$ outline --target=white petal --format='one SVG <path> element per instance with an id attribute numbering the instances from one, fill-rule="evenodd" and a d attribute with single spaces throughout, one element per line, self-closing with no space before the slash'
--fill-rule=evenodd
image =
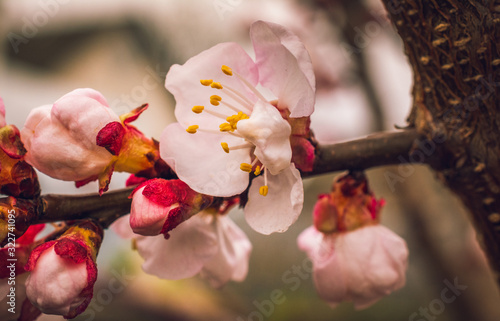
<path id="1" fill-rule="evenodd" d="M 278 109 L 266 102 L 259 101 L 255 105 L 252 113 L 249 119 L 240 120 L 237 125 L 237 132 L 243 136 L 248 141 L 256 146 L 254 153 L 266 168 L 274 175 L 276 175 L 283 170 L 289 168 L 292 155 L 290 140 L 291 128 L 288 122 L 282 118 Z"/>
<path id="2" fill-rule="evenodd" d="M 264 178 L 262 174 L 253 180 L 248 195 L 248 201 L 244 210 L 246 219 L 249 225 L 256 231 L 263 234 L 270 234 L 274 232 L 283 232 L 287 230 L 289 226 L 296 221 L 301 212 L 303 204 L 303 186 L 299 171 L 290 163 L 290 167 L 277 175 L 268 175 L 268 193 L 266 197 L 259 194 L 259 188 L 264 185 Z"/>
<path id="3" fill-rule="evenodd" d="M 224 216 L 216 219 L 215 221 L 219 245 L 219 251 L 203 268 L 200 273 L 201 277 L 208 280 L 213 287 L 218 288 L 222 286 L 230 280 L 239 281 L 244 281 L 248 272 L 248 266 L 249 258 L 252 246 L 246 235 L 230 218 Z"/>
<path id="4" fill-rule="evenodd" d="M 218 246 L 217 235 L 213 225 L 209 224 L 206 218 L 202 214 L 198 214 L 184 222 L 170 232 L 170 237 L 167 241 L 162 235 L 137 239 L 137 246 L 139 253 L 145 260 L 143 267 L 144 272 L 166 279 L 179 279 L 191 277 L 199 273 L 203 267 L 218 251 Z"/>
<path id="5" fill-rule="evenodd" d="M 217 95 L 221 96 L 223 100 L 233 104 L 238 105 L 233 99 L 226 95 L 223 91 L 206 86 L 201 85 L 200 79 L 211 79 L 216 82 L 220 82 L 224 85 L 226 84 L 232 88 L 251 97 L 248 90 L 236 76 L 228 76 L 223 73 L 221 69 L 221 65 L 227 65 L 237 72 L 250 82 L 255 87 L 258 81 L 258 70 L 253 61 L 244 50 L 241 46 L 235 43 L 221 43 L 191 58 L 183 65 L 173 65 L 170 69 L 167 75 L 165 85 L 168 90 L 174 95 L 176 102 L 175 114 L 178 121 L 184 124 L 202 124 L 214 130 L 218 130 L 219 126 L 224 120 L 215 117 L 204 112 L 200 114 L 196 114 L 191 111 L 192 107 L 196 105 L 202 105 L 207 108 L 229 116 L 236 113 L 224 105 L 214 106 L 210 105 L 210 95 Z"/>
<path id="6" fill-rule="evenodd" d="M 160 139 L 160 150 L 161 156 L 175 171 L 181 180 L 194 190 L 204 194 L 223 197 L 236 195 L 242 192 L 247 188 L 249 180 L 249 174 L 240 170 L 240 164 L 250 162 L 250 154 L 249 149 L 236 150 L 225 153 L 221 146 L 221 142 L 227 142 L 230 147 L 244 143 L 243 139 L 227 134 L 212 134 L 199 131 L 194 134 L 190 134 L 177 122 L 166 127 Z"/>
<path id="7" fill-rule="evenodd" d="M 274 94 L 278 97 L 278 106 L 281 108 L 287 108 L 291 111 L 290 117 L 299 117 L 308 116 L 313 112 L 315 97 L 315 83 L 311 62 L 308 54 L 298 38 L 282 27 L 278 25 L 261 21 L 256 21 L 251 27 L 250 33 L 256 54 L 256 59 L 259 70 L 259 82 L 265 87 L 271 89 Z"/>

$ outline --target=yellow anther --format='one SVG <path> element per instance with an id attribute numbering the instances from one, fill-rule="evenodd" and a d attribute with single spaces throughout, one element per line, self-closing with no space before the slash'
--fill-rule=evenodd
<path id="1" fill-rule="evenodd" d="M 204 110 L 204 106 L 194 106 L 192 109 L 193 112 L 198 114 L 200 113 Z"/>
<path id="2" fill-rule="evenodd" d="M 214 100 L 221 101 L 222 99 L 220 96 L 216 95 L 212 95 L 211 97 L 210 95 L 210 100 Z"/>
<path id="3" fill-rule="evenodd" d="M 223 89 L 222 85 L 218 82 L 213 82 L 209 85 L 213 88 L 218 89 Z"/>
<path id="4" fill-rule="evenodd" d="M 197 132 L 197 129 L 200 127 L 197 125 L 192 125 L 190 126 L 185 130 L 189 133 L 192 134 L 193 134 Z"/>
<path id="5" fill-rule="evenodd" d="M 262 186 L 259 189 L 259 191 L 260 195 L 265 196 L 268 194 L 268 186 L 266 185 Z"/>
<path id="6" fill-rule="evenodd" d="M 232 70 L 231 68 L 225 65 L 222 65 L 221 69 L 224 73 L 225 74 L 229 76 L 232 76 L 233 75 Z"/>
<path id="7" fill-rule="evenodd" d="M 211 79 L 207 79 L 203 80 L 204 79 L 200 80 L 200 83 L 205 86 L 210 86 L 213 82 L 213 80 Z"/>
<path id="8" fill-rule="evenodd" d="M 255 170 L 254 172 L 255 176 L 258 176 L 261 172 L 261 167 L 258 165 L 257 165 Z"/>
<path id="9" fill-rule="evenodd" d="M 226 153 L 229 153 L 229 147 L 227 143 L 225 142 L 221 142 L 221 145 L 223 149 Z"/>
<path id="10" fill-rule="evenodd" d="M 241 163 L 240 165 L 240 169 L 243 171 L 250 173 L 252 170 L 252 165 L 247 163 Z"/>
<path id="11" fill-rule="evenodd" d="M 233 126 L 232 128 L 231 124 L 227 123 L 223 123 L 219 125 L 219 126 L 221 132 L 233 131 Z"/>
<path id="12" fill-rule="evenodd" d="M 220 103 L 220 101 L 215 99 L 210 99 L 210 103 L 215 106 L 218 106 Z"/>

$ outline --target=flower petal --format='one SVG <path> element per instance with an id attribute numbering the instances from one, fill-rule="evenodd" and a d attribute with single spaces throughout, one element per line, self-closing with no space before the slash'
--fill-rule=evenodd
<path id="1" fill-rule="evenodd" d="M 283 109 L 288 108 L 291 112 L 290 117 L 298 117 L 309 116 L 312 112 L 314 108 L 315 94 L 315 80 L 309 55 L 298 38 L 283 27 L 276 24 L 260 21 L 253 23 L 250 30 L 250 34 L 254 47 L 256 55 L 256 60 L 259 70 L 259 82 L 265 87 L 271 89 L 274 94 L 278 97 L 278 108 Z"/>
<path id="2" fill-rule="evenodd" d="M 256 231 L 263 234 L 270 234 L 274 232 L 283 232 L 287 230 L 289 226 L 296 221 L 301 212 L 303 204 L 303 186 L 299 171 L 290 163 L 290 167 L 277 175 L 268 175 L 268 193 L 266 197 L 259 194 L 259 188 L 264 185 L 264 178 L 262 174 L 254 179 L 249 190 L 247 203 L 244 210 L 246 219 L 249 225 Z"/>
<path id="3" fill-rule="evenodd" d="M 276 175 L 283 170 L 289 168 L 292 155 L 292 151 L 290 141 L 291 128 L 288 122 L 282 118 L 280 113 L 274 106 L 265 102 L 259 101 L 254 105 L 254 109 L 249 119 L 240 120 L 237 125 L 237 132 L 243 136 L 248 141 L 256 146 L 254 153 L 266 168 L 274 175 Z"/>
<path id="4" fill-rule="evenodd" d="M 250 162 L 250 156 L 249 151 L 244 149 L 231 151 L 228 155 L 221 147 L 222 138 L 230 145 L 239 145 L 244 141 L 240 138 L 229 135 L 224 135 L 201 132 L 190 134 L 177 122 L 166 127 L 160 139 L 160 154 L 167 164 L 174 169 L 180 179 L 187 184 L 194 190 L 200 193 L 215 196 L 227 197 L 241 193 L 247 188 L 249 180 L 249 174 L 240 170 L 240 164 Z"/>
<path id="5" fill-rule="evenodd" d="M 248 266 L 249 258 L 252 246 L 244 232 L 229 218 L 224 215 L 215 219 L 216 230 L 219 244 L 219 250 L 210 261 L 206 263 L 200 273 L 201 277 L 208 280 L 212 287 L 218 288 L 222 286 L 230 280 L 241 281 L 245 279 L 248 272 Z"/>
<path id="6" fill-rule="evenodd" d="M 2 98 L 0 96 L 0 128 L 6 125 L 5 116 L 5 108 L 4 103 Z"/>
<path id="7" fill-rule="evenodd" d="M 229 97 L 224 96 L 222 91 L 206 86 L 200 85 L 200 80 L 205 79 L 211 79 L 217 82 L 221 82 L 223 86 L 227 85 L 238 91 L 250 95 L 249 91 L 237 77 L 233 76 L 231 77 L 224 74 L 221 69 L 221 65 L 227 65 L 250 82 L 254 87 L 258 82 L 258 71 L 256 65 L 240 45 L 233 43 L 222 43 L 204 51 L 188 60 L 184 65 L 173 65 L 170 69 L 166 77 L 165 87 L 174 95 L 176 102 L 175 115 L 178 121 L 184 125 L 202 124 L 208 128 L 214 129 L 218 130 L 218 126 L 223 120 L 205 113 L 196 114 L 191 111 L 194 105 L 207 105 L 207 108 L 215 108 L 216 111 L 225 115 L 229 116 L 236 113 L 227 107 L 222 105 L 215 107 L 209 105 L 211 95 L 220 95 L 223 100 L 236 105 L 235 100 Z"/>
<path id="8" fill-rule="evenodd" d="M 175 229 L 170 232 L 170 237 L 167 241 L 162 235 L 151 237 L 142 237 L 137 239 L 137 246 L 139 253 L 145 260 L 143 267 L 144 272 L 166 279 L 179 279 L 191 277 L 199 273 L 206 262 L 210 260 L 219 250 L 218 245 L 216 232 L 213 225 L 209 224 L 205 216 L 198 214 L 181 224 Z"/>
<path id="9" fill-rule="evenodd" d="M 135 237 L 139 237 L 139 235 L 135 234 L 132 229 L 130 225 L 130 215 L 126 215 L 121 217 L 114 221 L 112 225 L 110 226 L 113 231 L 119 236 L 122 238 L 126 239 L 130 239 Z"/>

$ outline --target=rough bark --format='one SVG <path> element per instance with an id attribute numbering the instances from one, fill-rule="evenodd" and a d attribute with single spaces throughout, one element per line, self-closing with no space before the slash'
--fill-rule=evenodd
<path id="1" fill-rule="evenodd" d="M 404 43 L 404 49 L 412 67 L 414 76 L 413 95 L 413 106 L 408 121 L 418 132 L 436 143 L 439 161 L 431 164 L 445 183 L 455 192 L 469 209 L 490 261 L 499 282 L 500 270 L 500 121 L 500 89 L 500 1 L 484 0 L 477 1 L 469 0 L 383 0 L 393 22 Z M 440 137 L 438 142 L 434 137 Z"/>

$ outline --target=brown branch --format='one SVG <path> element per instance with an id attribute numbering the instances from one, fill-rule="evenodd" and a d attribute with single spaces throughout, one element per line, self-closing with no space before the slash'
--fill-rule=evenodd
<path id="1" fill-rule="evenodd" d="M 49 194 L 41 196 L 43 204 L 43 210 L 39 214 L 37 220 L 32 224 L 70 220 L 89 219 L 93 219 L 99 222 L 103 227 L 107 227 L 118 218 L 130 212 L 131 199 L 128 198 L 134 188 L 125 188 L 105 193 L 100 197 L 98 193 L 78 195 L 67 195 Z"/>
<path id="2" fill-rule="evenodd" d="M 361 139 L 330 145 L 318 146 L 314 172 L 302 174 L 304 177 L 342 170 L 363 169 L 379 166 L 401 163 L 400 156 L 408 155 L 415 145 L 418 137 L 416 131 L 411 129 L 394 132 L 390 132 L 375 134 Z M 99 197 L 98 193 L 79 195 L 67 195 L 47 194 L 40 197 L 42 205 L 37 218 L 32 224 L 85 219 L 93 219 L 99 222 L 105 228 L 120 217 L 130 212 L 131 199 L 128 198 L 134 188 L 127 188 L 108 192 Z"/>
<path id="3" fill-rule="evenodd" d="M 303 177 L 343 170 L 362 170 L 380 166 L 398 164 L 402 163 L 401 157 L 408 158 L 417 141 L 418 137 L 416 130 L 412 129 L 408 129 L 395 132 L 385 132 L 374 134 L 364 138 L 346 142 L 329 145 L 319 146 L 316 151 L 316 157 L 313 171 L 309 173 L 303 173 Z"/>

